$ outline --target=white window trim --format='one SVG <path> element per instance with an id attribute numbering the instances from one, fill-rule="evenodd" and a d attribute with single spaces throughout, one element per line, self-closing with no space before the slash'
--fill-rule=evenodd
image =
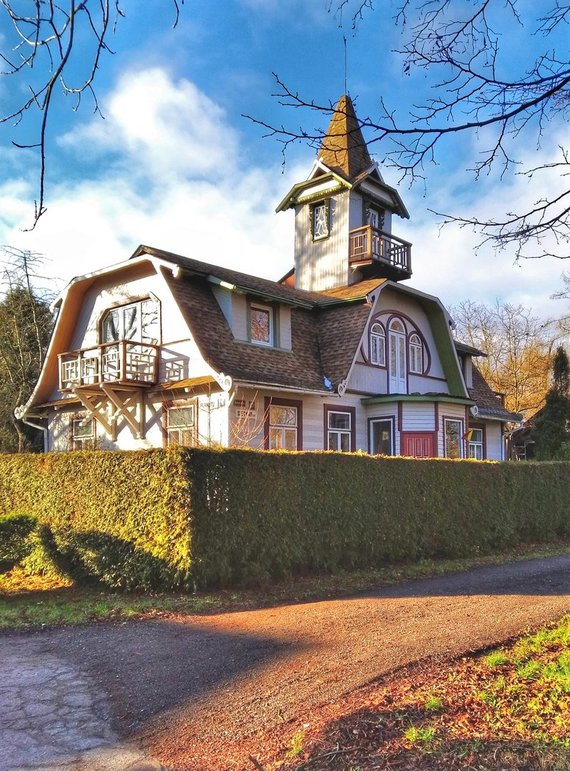
<path id="1" fill-rule="evenodd" d="M 333 410 L 329 409 L 327 412 L 327 449 L 331 451 L 330 442 L 330 438 L 333 434 L 337 436 L 339 441 L 337 443 L 338 447 L 342 446 L 340 440 L 342 435 L 347 435 L 349 440 L 349 448 L 348 452 L 352 452 L 352 414 L 350 411 L 340 410 Z M 345 415 L 349 417 L 349 425 L 348 429 L 342 429 L 331 427 L 331 415 Z M 341 450 L 336 450 L 340 452 Z"/>
<path id="2" fill-rule="evenodd" d="M 330 201 L 326 200 L 323 200 L 313 203 L 310 208 L 311 226 L 312 241 L 319 241 L 328 238 L 331 234 L 330 211 Z M 316 212 L 321 206 L 324 210 L 326 232 L 317 235 L 316 230 Z"/>
<path id="3" fill-rule="evenodd" d="M 469 432 L 479 432 L 481 439 L 479 440 L 473 440 L 473 438 L 470 438 L 468 444 L 468 457 L 472 459 L 479 460 L 484 460 L 484 432 L 482 428 L 472 428 L 467 431 Z M 476 455 L 472 454 L 472 449 L 476 448 L 480 448 L 480 459 Z"/>
<path id="4" fill-rule="evenodd" d="M 386 334 L 383 326 L 380 322 L 376 322 L 371 325 L 370 332 L 370 363 L 376 366 L 386 367 Z M 373 342 L 374 338 L 377 342 L 377 352 L 381 355 L 377 356 L 374 356 L 374 349 Z M 375 331 L 375 327 L 382 331 Z"/>
<path id="5" fill-rule="evenodd" d="M 250 302 L 249 307 L 249 340 L 252 344 L 267 347 L 275 347 L 275 332 L 274 309 L 272 306 L 254 302 Z M 269 323 L 269 341 L 255 340 L 252 336 L 252 326 L 251 313 L 254 309 L 268 313 Z"/>
<path id="6" fill-rule="evenodd" d="M 192 434 L 192 442 L 190 446 L 196 446 L 198 442 L 197 421 L 198 412 L 196 402 L 181 404 L 174 404 L 166 408 L 166 436 L 167 446 L 173 444 L 170 439 L 171 435 L 185 429 L 190 429 Z M 184 409 L 192 409 L 193 418 L 193 422 L 174 426 L 170 426 L 170 416 L 172 412 L 183 410 Z M 180 445 L 179 441 L 174 444 Z"/>
<path id="7" fill-rule="evenodd" d="M 409 338 L 409 359 L 410 373 L 415 374 L 423 374 L 424 362 L 424 347 L 420 337 L 417 333 L 412 333 Z M 419 367 L 418 364 L 418 359 L 419 361 Z"/>
<path id="8" fill-rule="evenodd" d="M 299 445 L 299 408 L 295 405 L 286 405 L 277 402 L 269 404 L 268 435 L 268 441 L 269 449 L 278 449 L 271 446 L 271 436 L 272 430 L 276 431 L 280 431 L 281 435 L 282 448 L 286 447 L 285 435 L 287 431 L 295 432 L 295 449 L 297 449 Z M 272 408 L 279 409 L 291 409 L 295 410 L 296 420 L 295 425 L 284 423 L 272 422 L 271 417 L 271 412 Z"/>
<path id="9" fill-rule="evenodd" d="M 85 416 L 83 417 L 72 417 L 72 424 L 71 428 L 72 432 L 72 444 L 74 450 L 89 449 L 94 449 L 96 438 L 96 419 Z M 91 426 L 91 431 L 90 435 L 76 435 L 76 426 L 82 425 L 83 423 L 83 427 Z"/>

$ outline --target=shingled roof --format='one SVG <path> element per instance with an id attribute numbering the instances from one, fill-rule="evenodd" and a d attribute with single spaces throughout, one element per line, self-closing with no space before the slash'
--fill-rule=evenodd
<path id="1" fill-rule="evenodd" d="M 480 417 L 508 422 L 512 421 L 517 422 L 523 419 L 521 415 L 508 411 L 502 404 L 498 396 L 492 390 L 477 367 L 473 364 L 472 369 L 472 387 L 468 389 L 470 396 L 476 404 L 478 408 Z"/>
<path id="2" fill-rule="evenodd" d="M 352 101 L 348 95 L 344 95 L 339 100 L 332 117 L 327 131 L 322 141 L 318 157 L 330 170 L 343 176 L 352 182 L 363 172 L 369 170 L 373 163 L 364 140 L 358 120 L 355 113 Z"/>
<path id="3" fill-rule="evenodd" d="M 205 360 L 217 371 L 231 376 L 233 380 L 329 393 L 347 378 L 370 313 L 370 307 L 365 301 L 366 295 L 360 292 L 360 298 L 349 303 L 319 294 L 294 290 L 272 282 L 209 265 L 157 250 L 152 250 L 153 254 L 188 269 L 175 277 L 167 271 L 165 278 Z M 282 297 L 288 300 L 301 298 L 311 305 L 292 304 L 291 314 L 292 336 L 292 350 L 260 347 L 234 338 L 228 323 L 212 291 L 211 275 L 235 285 L 252 287 L 252 291 L 263 291 L 266 296 L 277 297 L 279 288 L 284 290 Z"/>

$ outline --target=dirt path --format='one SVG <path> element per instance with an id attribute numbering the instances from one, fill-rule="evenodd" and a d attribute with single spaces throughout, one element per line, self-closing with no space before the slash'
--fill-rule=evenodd
<path id="1" fill-rule="evenodd" d="M 271 741 L 298 726 L 306 712 L 398 667 L 428 657 L 445 657 L 484 647 L 557 618 L 570 609 L 570 555 L 503 566 L 479 569 L 455 576 L 411 582 L 349 598 L 254 611 L 86 627 L 27 636 L 3 635 L 0 642 L 21 645 L 32 642 L 47 654 L 56 653 L 86 673 L 107 694 L 115 719 L 114 728 L 143 743 L 150 755 L 171 769 L 205 769 L 254 768 L 247 755 L 266 758 Z"/>

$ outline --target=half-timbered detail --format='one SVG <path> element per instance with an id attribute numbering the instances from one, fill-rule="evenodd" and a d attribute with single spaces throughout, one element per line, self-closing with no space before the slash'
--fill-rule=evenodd
<path id="1" fill-rule="evenodd" d="M 277 208 L 295 210 L 294 267 L 279 281 L 272 281 L 148 246 L 139 246 L 129 260 L 72 280 L 57 302 L 59 312 L 46 360 L 33 394 L 17 415 L 45 428 L 46 451 L 97 448 L 141 449 L 172 445 L 242 446 L 270 450 L 364 451 L 374 454 L 503 460 L 505 424 L 517 419 L 487 385 L 473 361 L 485 354 L 452 340 L 452 321 L 440 300 L 406 284 L 412 275 L 411 246 L 397 227 L 410 216 L 397 190 L 388 185 L 366 146 L 349 96 L 339 101 L 308 178 L 293 186 Z"/>

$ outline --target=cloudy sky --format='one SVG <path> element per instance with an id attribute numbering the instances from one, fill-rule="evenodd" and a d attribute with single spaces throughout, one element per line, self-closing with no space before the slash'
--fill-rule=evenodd
<path id="1" fill-rule="evenodd" d="M 116 54 L 103 56 L 95 85 L 102 116 L 93 113 L 93 102 L 86 96 L 77 111 L 70 97 L 59 100 L 48 128 L 47 210 L 34 230 L 26 232 L 33 219 L 33 202 L 37 194 L 37 151 L 16 149 L 11 142 L 32 142 L 38 121 L 31 110 L 21 125 L 0 124 L 0 243 L 45 255 L 44 274 L 57 278 L 59 289 L 72 277 L 126 259 L 142 243 L 276 279 L 292 267 L 293 225 L 291 213 L 274 214 L 275 207 L 292 184 L 307 177 L 315 151 L 300 142 L 283 155 L 281 145 L 243 115 L 252 115 L 269 122 L 312 130 L 326 127 L 329 119 L 314 113 L 304 114 L 283 106 L 271 95 L 275 90 L 274 72 L 293 89 L 322 103 L 335 102 L 343 92 L 345 79 L 343 34 L 347 36 L 348 88 L 360 117 L 374 116 L 381 96 L 404 117 L 425 85 L 421 76 L 403 77 L 401 59 L 391 50 L 398 47 L 390 0 L 379 1 L 353 34 L 349 20 L 351 1 L 341 28 L 339 17 L 327 11 L 331 0 L 186 0 L 177 29 L 172 29 L 174 12 L 171 0 L 127 0 L 111 45 Z M 426 186 L 399 187 L 412 219 L 394 221 L 393 232 L 413 243 L 413 286 L 441 297 L 448 305 L 466 299 L 492 303 L 497 299 L 532 307 L 539 316 L 562 315 L 561 302 L 548 299 L 560 286 L 565 262 L 549 259 L 515 262 L 511 253 L 494 254 L 489 246 L 475 252 L 478 236 L 455 227 L 443 228 L 429 209 L 480 216 L 495 215 L 506 207 L 532 202 L 545 193 L 521 177 L 474 179 L 464 173 L 486 137 L 472 135 L 450 143 L 439 156 L 439 165 L 428 168 Z M 555 159 L 558 143 L 564 141 L 568 126 L 551 124 L 547 148 L 528 143 L 520 147 L 519 156 L 533 165 Z M 24 82 L 0 80 L 0 111 L 21 98 Z M 529 44 L 523 30 L 512 29 L 506 44 L 511 67 Z M 398 171 L 382 166 L 387 183 L 398 185 Z M 379 163 L 383 162 L 383 147 L 377 142 L 370 147 Z M 0 47 L 10 39 L 8 28 L 0 29 Z M 87 57 L 89 42 L 79 39 Z M 80 72 L 81 55 L 74 64 Z"/>

